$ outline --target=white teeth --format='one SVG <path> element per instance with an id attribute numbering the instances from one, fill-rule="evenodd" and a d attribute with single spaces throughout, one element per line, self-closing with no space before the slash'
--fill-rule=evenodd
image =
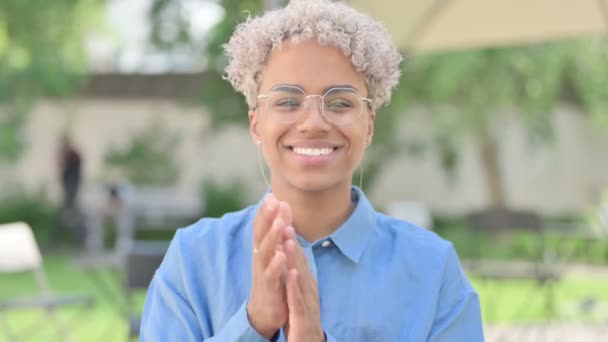
<path id="1" fill-rule="evenodd" d="M 327 155 L 333 152 L 334 148 L 304 148 L 294 147 L 293 150 L 296 153 L 301 155 L 312 156 L 318 156 Z"/>

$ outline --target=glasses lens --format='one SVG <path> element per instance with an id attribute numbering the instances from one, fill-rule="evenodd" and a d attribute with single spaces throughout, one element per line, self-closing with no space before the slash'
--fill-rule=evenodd
<path id="1" fill-rule="evenodd" d="M 327 92 L 324 97 L 323 107 L 326 118 L 335 125 L 349 125 L 359 120 L 363 111 L 363 102 L 360 95 L 352 89 L 344 88 L 334 88 Z"/>
<path id="2" fill-rule="evenodd" d="M 265 97 L 266 102 L 264 108 L 271 119 L 277 122 L 290 124 L 296 122 L 308 107 L 305 102 L 321 96 L 307 96 L 300 88 L 288 86 L 279 86 L 268 93 Z M 349 125 L 359 120 L 362 116 L 364 108 L 364 104 L 361 97 L 358 92 L 351 88 L 331 88 L 323 97 L 323 105 L 322 103 L 323 116 L 331 123 L 338 126 Z"/>
<path id="3" fill-rule="evenodd" d="M 288 123 L 296 121 L 304 104 L 305 94 L 300 89 L 291 87 L 281 87 L 269 92 L 266 104 L 266 108 L 269 114 L 276 121 Z"/>

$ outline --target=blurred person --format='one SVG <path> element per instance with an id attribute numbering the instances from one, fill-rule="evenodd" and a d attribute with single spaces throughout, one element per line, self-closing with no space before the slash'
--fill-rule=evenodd
<path id="1" fill-rule="evenodd" d="M 130 205 L 131 204 L 134 190 L 130 182 L 128 181 L 116 171 L 112 171 L 108 177 L 108 180 L 103 188 L 103 195 L 94 203 L 90 213 L 87 228 L 87 234 L 86 245 L 88 253 L 94 255 L 100 254 L 104 251 L 105 229 L 107 222 L 111 223 L 116 232 L 116 239 L 114 245 L 113 252 L 116 257 L 123 257 L 130 246 L 133 239 L 134 229 L 133 215 Z"/>
<path id="2" fill-rule="evenodd" d="M 217 219 L 205 218 L 187 228 L 178 230 L 149 288 L 142 317 L 141 341 L 326 341 L 483 341 L 483 333 L 478 296 L 463 271 L 453 246 L 430 231 L 378 213 L 360 188 L 352 185 L 352 178 L 372 140 L 376 110 L 389 101 L 392 90 L 398 82 L 401 58 L 382 25 L 342 3 L 322 0 L 293 0 L 285 8 L 268 12 L 239 25 L 225 48 L 229 61 L 225 76 L 245 97 L 249 107 L 250 132 L 270 170 L 269 192 L 255 205 Z"/>
<path id="3" fill-rule="evenodd" d="M 57 159 L 58 174 L 62 192 L 62 202 L 55 225 L 49 234 L 48 241 L 50 246 L 53 246 L 63 233 L 67 226 L 72 232 L 72 234 L 78 244 L 82 243 L 84 239 L 84 230 L 82 216 L 78 204 L 78 195 L 81 183 L 82 173 L 82 158 L 80 152 L 73 143 L 68 135 L 64 135 L 60 137 Z"/>

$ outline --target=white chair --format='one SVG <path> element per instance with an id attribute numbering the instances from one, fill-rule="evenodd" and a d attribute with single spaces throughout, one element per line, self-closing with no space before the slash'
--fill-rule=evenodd
<path id="1" fill-rule="evenodd" d="M 56 295 L 51 292 L 46 274 L 43 268 L 43 260 L 31 228 L 26 223 L 18 222 L 8 224 L 0 224 L 0 276 L 4 274 L 22 272 L 32 272 L 38 289 L 38 293 L 24 297 L 4 299 L 0 300 L 0 322 L 4 327 L 5 336 L 11 341 L 16 341 L 17 337 L 12 334 L 7 323 L 2 317 L 4 313 L 10 310 L 27 309 L 43 309 L 49 319 L 49 323 L 55 324 L 62 339 L 67 341 L 69 336 L 65 326 L 56 318 L 56 308 L 72 306 L 91 307 L 94 303 L 93 297 L 86 295 Z"/>

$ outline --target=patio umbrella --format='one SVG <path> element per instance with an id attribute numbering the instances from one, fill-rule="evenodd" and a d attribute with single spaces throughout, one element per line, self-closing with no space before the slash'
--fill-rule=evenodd
<path id="1" fill-rule="evenodd" d="M 453 50 L 514 45 L 605 34 L 608 30 L 608 0 L 375 0 L 349 0 L 353 6 L 384 22 L 399 46 L 405 51 L 417 53 L 428 53 Z"/>

